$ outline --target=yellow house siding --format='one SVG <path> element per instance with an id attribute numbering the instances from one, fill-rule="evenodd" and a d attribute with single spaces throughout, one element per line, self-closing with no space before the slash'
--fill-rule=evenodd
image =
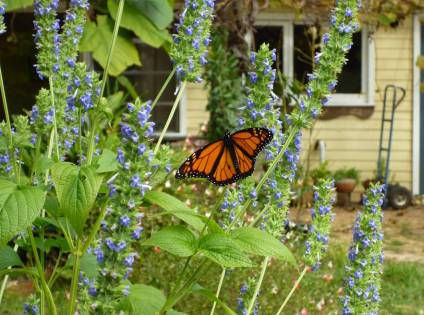
<path id="1" fill-rule="evenodd" d="M 378 152 L 378 145 L 382 112 L 384 89 L 387 84 L 393 84 L 406 88 L 406 95 L 395 114 L 393 141 L 390 167 L 392 179 L 409 188 L 412 188 L 412 19 L 408 18 L 405 22 L 396 29 L 384 30 L 379 30 L 373 35 L 375 50 L 375 92 L 374 97 L 375 103 L 373 115 L 366 119 L 360 119 L 353 116 L 343 116 L 332 120 L 318 121 L 315 126 L 312 134 L 313 144 L 316 139 L 323 139 L 326 143 L 326 158 L 329 162 L 330 168 L 334 170 L 341 167 L 355 167 L 360 171 L 361 179 L 373 177 L 376 167 Z M 317 162 L 319 157 L 318 152 L 314 151 L 312 155 L 313 162 Z M 307 147 L 309 131 L 305 136 L 304 147 Z"/>
<path id="2" fill-rule="evenodd" d="M 412 18 L 407 18 L 398 28 L 389 30 L 381 29 L 372 35 L 374 42 L 374 58 L 372 62 L 375 70 L 374 95 L 374 111 L 368 119 L 360 119 L 354 116 L 343 116 L 330 120 L 320 120 L 315 124 L 312 135 L 313 145 L 318 138 L 326 141 L 326 158 L 329 162 L 330 168 L 334 170 L 345 166 L 358 168 L 362 180 L 372 177 L 376 167 L 378 151 L 378 144 L 382 112 L 384 87 L 388 84 L 398 85 L 406 89 L 406 96 L 396 112 L 395 118 L 391 162 L 390 166 L 392 178 L 408 188 L 412 188 L 412 64 L 412 44 L 413 40 Z M 186 125 L 188 134 L 197 134 L 201 124 L 208 120 L 208 112 L 206 112 L 207 94 L 202 85 L 189 85 L 186 94 Z M 309 131 L 304 131 L 302 157 L 305 158 L 307 146 L 309 141 Z M 311 153 L 312 166 L 316 165 L 319 159 L 319 154 L 316 150 Z"/>
<path id="3" fill-rule="evenodd" d="M 206 111 L 207 99 L 207 92 L 204 88 L 204 84 L 189 84 L 186 89 L 185 97 L 186 125 L 186 135 L 195 135 L 199 133 L 200 127 L 202 123 L 207 122 L 210 114 Z"/>

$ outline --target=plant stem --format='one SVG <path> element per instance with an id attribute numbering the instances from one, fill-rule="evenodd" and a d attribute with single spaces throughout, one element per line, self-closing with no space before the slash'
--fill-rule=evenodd
<path id="1" fill-rule="evenodd" d="M 125 2 L 125 0 L 120 0 L 119 2 L 118 9 L 115 21 L 111 44 L 108 55 L 105 69 L 104 70 L 101 87 L 101 91 L 99 97 L 99 104 L 103 96 L 107 82 L 108 74 L 112 59 L 115 46 L 122 17 L 123 10 Z M 87 157 L 87 163 L 89 166 L 92 162 L 93 154 L 94 154 L 95 140 L 96 125 L 94 117 L 92 117 L 90 129 L 89 142 Z"/>
<path id="2" fill-rule="evenodd" d="M 94 224 L 91 228 L 90 233 L 87 239 L 82 248 L 81 252 L 84 253 L 85 253 L 93 241 L 100 227 L 101 223 L 105 216 L 106 212 L 107 204 L 108 200 L 106 200 L 102 206 L 102 207 L 98 216 Z"/>
<path id="3" fill-rule="evenodd" d="M 161 143 L 171 122 L 177 107 L 178 107 L 181 98 L 186 85 L 186 81 L 184 81 L 181 85 L 176 98 L 174 102 L 173 106 L 167 120 L 158 140 L 154 150 L 154 154 L 156 154 L 159 149 Z"/>
<path id="4" fill-rule="evenodd" d="M 262 267 L 261 271 L 260 276 L 257 282 L 254 293 L 250 301 L 249 306 L 247 311 L 247 315 L 251 314 L 252 311 L 254 307 L 255 302 L 262 284 L 264 277 L 268 264 L 270 258 L 269 257 L 265 257 L 262 263 Z"/>
<path id="5" fill-rule="evenodd" d="M 226 268 L 223 268 L 220 278 L 217 290 L 215 296 L 218 300 L 222 286 L 226 273 Z M 213 315 L 214 314 L 217 303 L 217 301 L 214 301 L 210 314 L 211 315 Z"/>
<path id="6" fill-rule="evenodd" d="M 75 259 L 73 267 L 73 272 L 71 286 L 71 293 L 69 309 L 69 315 L 74 315 L 75 311 L 77 296 L 77 289 L 79 276 L 80 266 L 80 258 L 82 253 L 81 250 L 81 239 L 78 239 L 76 250 L 74 254 Z"/>
<path id="7" fill-rule="evenodd" d="M 58 145 L 59 140 L 58 136 L 57 125 L 56 112 L 55 103 L 54 88 L 53 79 L 50 75 L 49 80 L 50 94 L 52 107 L 54 110 L 53 120 L 54 140 L 56 149 L 57 161 L 61 160 L 60 159 L 59 144 Z"/>
<path id="8" fill-rule="evenodd" d="M 308 269 L 308 266 L 305 266 L 305 267 L 289 293 L 281 306 L 276 314 L 277 315 L 281 314 L 282 311 L 293 294 L 295 290 L 298 286 L 302 279 L 306 273 Z"/>
<path id="9" fill-rule="evenodd" d="M 2 285 L 0 289 L 0 304 L 1 304 L 3 296 L 6 286 L 6 285 L 8 281 L 9 275 L 6 275 L 3 280 Z M 13 250 L 16 252 L 18 248 L 18 246 L 19 245 L 15 244 Z M 9 266 L 8 269 L 11 269 L 11 266 Z"/>
<path id="10" fill-rule="evenodd" d="M 256 216 L 253 221 L 249 224 L 249 227 L 254 227 L 255 224 L 260 220 L 262 216 L 270 207 L 270 206 L 268 203 L 261 212 L 257 215 Z"/>
<path id="11" fill-rule="evenodd" d="M 0 88 L 2 100 L 3 107 L 9 134 L 9 149 L 13 149 L 14 148 L 13 143 L 13 139 L 11 122 L 9 113 L 8 108 L 5 90 L 2 74 L 1 65 L 0 66 Z M 18 166 L 17 161 L 16 161 L 14 152 L 10 152 L 10 156 L 11 156 L 13 162 L 13 166 L 15 175 L 18 182 L 19 184 L 19 179 Z"/>
<path id="12" fill-rule="evenodd" d="M 35 241 L 31 227 L 27 229 L 31 244 L 37 270 L 40 278 L 43 291 L 46 296 L 49 303 L 50 309 L 50 314 L 57 315 L 56 305 L 55 305 L 53 297 L 51 292 L 48 286 L 46 281 L 44 272 L 42 268 L 37 250 Z"/>
<path id="13" fill-rule="evenodd" d="M 176 71 L 176 68 L 174 67 L 168 76 L 154 100 L 151 106 L 152 110 L 156 105 L 166 88 L 173 77 Z"/>

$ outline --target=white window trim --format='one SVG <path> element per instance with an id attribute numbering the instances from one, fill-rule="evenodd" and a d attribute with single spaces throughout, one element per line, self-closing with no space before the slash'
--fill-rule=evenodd
<path id="1" fill-rule="evenodd" d="M 420 163 L 420 128 L 424 126 L 420 126 L 420 96 L 420 69 L 415 65 L 417 57 L 421 55 L 421 24 L 420 20 L 424 17 L 424 13 L 414 15 L 413 21 L 413 57 L 412 61 L 413 77 L 413 141 L 412 172 L 412 191 L 414 195 L 419 194 L 420 186 L 420 170 L 422 166 Z"/>
<path id="2" fill-rule="evenodd" d="M 332 94 L 329 102 L 327 106 L 350 106 L 354 107 L 363 106 L 374 106 L 375 72 L 375 63 L 374 42 L 367 29 L 362 29 L 362 58 L 368 62 L 362 62 L 361 81 L 361 93 L 355 94 Z M 283 45 L 283 57 L 284 73 L 289 79 L 293 79 L 294 67 L 293 63 L 294 53 L 294 41 L 293 34 L 294 30 L 293 26 L 296 24 L 304 24 L 307 20 L 296 20 L 294 14 L 290 13 L 276 12 L 261 12 L 258 15 L 255 25 L 262 26 L 279 26 L 283 27 L 284 44 Z"/>

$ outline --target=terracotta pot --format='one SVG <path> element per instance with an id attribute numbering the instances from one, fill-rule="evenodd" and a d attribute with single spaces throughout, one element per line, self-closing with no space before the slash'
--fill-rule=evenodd
<path id="1" fill-rule="evenodd" d="M 376 183 L 379 181 L 375 179 L 368 179 L 364 181 L 363 180 L 362 184 L 365 190 L 366 190 L 370 187 L 371 183 Z"/>
<path id="2" fill-rule="evenodd" d="M 335 184 L 337 193 L 338 192 L 345 193 L 352 193 L 356 186 L 356 180 L 348 178 L 337 181 Z"/>

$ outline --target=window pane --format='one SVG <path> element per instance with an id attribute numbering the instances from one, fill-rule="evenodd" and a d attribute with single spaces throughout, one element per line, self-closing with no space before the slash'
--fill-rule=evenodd
<path id="1" fill-rule="evenodd" d="M 339 77 L 339 82 L 336 88 L 336 93 L 361 93 L 362 63 L 362 39 L 361 32 L 353 34 L 353 44 L 351 49 L 347 55 L 348 62 L 343 68 L 342 72 Z"/>
<path id="2" fill-rule="evenodd" d="M 260 46 L 264 43 L 269 43 L 270 49 L 276 49 L 277 57 L 276 65 L 279 70 L 283 73 L 283 54 L 282 50 L 283 46 L 283 26 L 256 26 L 255 41 L 255 49 L 258 50 Z"/>
<path id="3" fill-rule="evenodd" d="M 362 51 L 362 37 L 360 32 L 353 35 L 353 45 L 347 56 L 348 61 L 342 70 L 342 72 L 339 77 L 339 82 L 334 93 L 353 93 L 351 94 L 361 93 Z M 310 32 L 308 31 L 310 27 L 307 25 L 295 25 L 294 30 L 294 56 L 293 60 L 294 66 L 294 78 L 306 85 L 307 81 L 307 74 L 312 72 L 312 63 L 315 52 L 313 50 L 312 37 Z M 319 47 L 319 37 L 315 43 L 315 47 Z"/>
<path id="4" fill-rule="evenodd" d="M 150 99 L 153 100 L 159 91 L 172 69 L 172 64 L 168 55 L 164 49 L 159 49 L 151 47 L 139 42 L 135 42 L 139 52 L 142 65 L 141 67 L 134 66 L 127 70 L 124 74 L 134 85 L 141 99 L 146 100 Z M 158 131 L 162 129 L 167 119 L 175 98 L 176 81 L 174 77 L 169 84 L 160 99 L 152 113 L 152 119 L 156 124 L 155 129 Z M 179 119 L 179 113 L 177 110 L 168 129 L 169 132 L 180 132 Z"/>
<path id="5" fill-rule="evenodd" d="M 7 99 L 10 113 L 13 114 L 23 114 L 25 110 L 30 110 L 35 103 L 35 97 L 41 87 L 48 85 L 47 80 L 41 81 L 37 75 L 33 66 L 36 62 L 35 55 L 36 54 L 33 33 L 33 22 L 34 17 L 32 13 L 16 13 L 12 18 L 12 14 L 6 14 L 7 33 L 0 37 L 0 58 L 2 67 Z M 0 110 L 0 118 L 4 120 L 4 115 L 2 110 Z"/>

